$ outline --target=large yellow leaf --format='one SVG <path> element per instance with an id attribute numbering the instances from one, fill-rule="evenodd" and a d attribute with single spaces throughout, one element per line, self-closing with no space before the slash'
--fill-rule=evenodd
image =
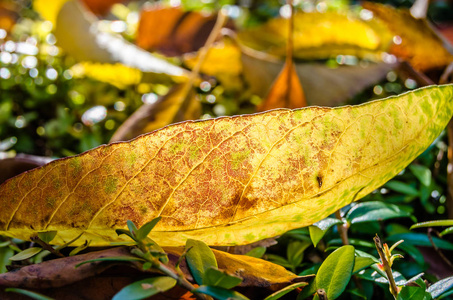
<path id="1" fill-rule="evenodd" d="M 195 122 L 191 121 L 166 127 L 128 142 L 102 146 L 75 157 L 58 160 L 8 180 L 0 188 L 0 234 L 26 239 L 38 231 L 58 230 L 55 243 L 62 243 L 85 231 L 84 237 L 78 240 L 92 239 L 92 246 L 125 239 L 116 236 L 114 228 L 125 228 L 127 218 L 140 225 L 158 216 L 163 217 L 150 236 L 162 245 L 183 245 L 187 238 L 200 239 L 211 245 L 225 245 L 244 244 L 280 234 L 290 229 L 308 225 L 320 220 L 347 204 L 364 196 L 390 179 L 405 167 L 437 137 L 449 120 L 453 112 L 453 85 L 433 86 L 402 95 L 361 105 L 336 108 L 312 107 L 294 110 L 281 109 L 259 114 L 230 117 Z"/>

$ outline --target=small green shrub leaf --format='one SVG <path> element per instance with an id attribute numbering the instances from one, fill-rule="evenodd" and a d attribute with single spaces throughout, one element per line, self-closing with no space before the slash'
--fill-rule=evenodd
<path id="1" fill-rule="evenodd" d="M 164 276 L 159 277 L 155 277 L 142 280 L 133 283 L 125 287 L 116 294 L 111 300 L 136 300 L 148 298 L 161 292 L 164 292 L 174 287 L 176 283 L 176 280 L 170 277 Z"/>
<path id="2" fill-rule="evenodd" d="M 357 223 L 379 221 L 393 218 L 404 217 L 410 217 L 411 214 L 408 212 L 400 209 L 398 206 L 378 201 L 372 201 L 360 203 L 356 205 L 350 209 L 345 217 L 349 223 L 353 224 Z"/>
<path id="3" fill-rule="evenodd" d="M 5 291 L 8 292 L 14 292 L 31 298 L 37 300 L 53 300 L 53 298 L 48 297 L 38 293 L 22 289 L 18 288 L 6 288 Z"/>
<path id="4" fill-rule="evenodd" d="M 414 175 L 422 184 L 426 186 L 430 186 L 432 181 L 432 174 L 430 169 L 425 166 L 421 165 L 411 164 L 409 167 L 410 170 Z"/>
<path id="5" fill-rule="evenodd" d="M 228 274 L 224 271 L 222 271 L 212 267 L 209 267 L 205 272 L 203 276 L 203 280 L 202 280 L 204 285 L 215 286 L 227 289 L 230 289 L 238 285 L 242 282 L 242 278 L 232 275 Z"/>
<path id="6" fill-rule="evenodd" d="M 433 247 L 427 235 L 422 233 L 403 233 L 401 234 L 392 235 L 387 238 L 387 242 L 391 243 L 392 242 L 396 242 L 400 240 L 404 240 L 408 244 L 416 246 L 420 246 Z M 453 243 L 434 237 L 432 237 L 433 241 L 438 248 L 448 250 L 453 250 Z"/>
<path id="7" fill-rule="evenodd" d="M 305 282 L 300 282 L 302 283 L 296 283 L 288 286 L 270 295 L 263 300 L 275 300 L 279 299 L 290 292 L 300 287 L 306 286 L 309 284 Z"/>
<path id="8" fill-rule="evenodd" d="M 450 227 L 444 230 L 440 233 L 440 236 L 442 236 L 453 233 L 453 226 L 451 227 Z"/>
<path id="9" fill-rule="evenodd" d="M 339 248 L 329 255 L 323 263 L 320 268 L 315 279 L 317 289 L 324 289 L 329 300 L 334 300 L 344 291 L 351 277 L 355 259 L 354 254 L 354 247 L 349 245 Z"/>
<path id="10" fill-rule="evenodd" d="M 146 237 L 148 236 L 148 235 L 151 231 L 161 219 L 161 217 L 158 217 L 154 219 L 140 227 L 136 233 L 136 237 L 138 240 L 142 240 Z"/>
<path id="11" fill-rule="evenodd" d="M 201 285 L 203 286 L 201 286 L 194 290 L 194 292 L 201 293 L 214 297 L 215 299 L 222 300 L 249 300 L 248 298 L 241 294 L 235 291 L 230 290 L 219 287 L 209 286 Z"/>
<path id="12" fill-rule="evenodd" d="M 266 251 L 266 247 L 259 246 L 259 247 L 254 248 L 245 254 L 245 255 L 257 258 L 261 258 L 265 253 Z"/>
<path id="13" fill-rule="evenodd" d="M 433 220 L 435 221 L 430 221 L 418 223 L 411 226 L 410 229 L 410 230 L 418 228 L 428 227 L 445 226 L 453 226 L 453 220 Z"/>
<path id="14" fill-rule="evenodd" d="M 43 250 L 42 248 L 38 247 L 33 247 L 26 249 L 9 258 L 9 259 L 13 261 L 17 261 L 24 260 L 30 258 L 39 253 Z"/>
<path id="15" fill-rule="evenodd" d="M 57 231 L 48 231 L 46 232 L 39 232 L 38 235 L 39 238 L 46 243 L 50 243 L 53 240 L 57 233 Z"/>
<path id="16" fill-rule="evenodd" d="M 304 252 L 312 243 L 308 241 L 304 241 L 294 240 L 296 241 L 292 241 L 288 244 L 287 251 L 287 255 L 288 261 L 294 268 L 300 265 L 302 261 L 304 256 Z"/>
<path id="17" fill-rule="evenodd" d="M 365 268 L 370 266 L 376 262 L 371 258 L 369 257 L 362 257 L 358 256 L 356 257 L 355 258 L 354 265 L 352 273 L 354 274 Z"/>
<path id="18" fill-rule="evenodd" d="M 127 220 L 127 226 L 129 230 L 129 231 L 132 235 L 133 236 L 135 237 L 137 233 L 138 230 L 136 226 L 131 220 Z"/>
<path id="19" fill-rule="evenodd" d="M 310 237 L 314 246 L 316 247 L 318 243 L 323 237 L 328 230 L 333 226 L 342 223 L 342 221 L 335 218 L 331 218 L 329 217 L 315 223 L 311 226 L 309 226 L 309 231 Z"/>
<path id="20" fill-rule="evenodd" d="M 398 294 L 397 300 L 428 300 L 432 299 L 431 294 L 425 291 L 425 289 L 421 287 L 409 286 L 404 286 Z"/>
<path id="21" fill-rule="evenodd" d="M 313 295 L 316 291 L 317 290 L 316 285 L 316 280 L 314 279 L 306 286 L 303 288 L 302 292 L 300 292 L 297 298 L 297 300 L 302 300 L 307 298 Z"/>
<path id="22" fill-rule="evenodd" d="M 433 298 L 436 298 L 440 296 L 447 291 L 453 288 L 453 276 L 440 280 L 429 287 L 428 287 L 427 291 L 430 293 Z"/>
<path id="23" fill-rule="evenodd" d="M 211 249 L 203 242 L 198 240 L 188 239 L 185 248 L 187 249 L 193 247 L 186 253 L 186 260 L 190 270 L 195 280 L 199 285 L 203 285 L 203 276 L 207 269 L 211 267 L 218 267 L 216 259 Z"/>
<path id="24" fill-rule="evenodd" d="M 399 193 L 411 196 L 417 196 L 419 195 L 419 191 L 415 188 L 408 184 L 395 180 L 391 180 L 385 184 L 385 187 L 396 192 L 400 192 Z"/>

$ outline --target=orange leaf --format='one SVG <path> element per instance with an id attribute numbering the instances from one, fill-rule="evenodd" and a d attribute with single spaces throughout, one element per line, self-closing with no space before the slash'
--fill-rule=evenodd
<path id="1" fill-rule="evenodd" d="M 287 61 L 272 86 L 266 99 L 257 109 L 259 111 L 264 111 L 279 108 L 299 108 L 307 106 L 303 90 L 298 76 L 296 72 L 295 64 Z"/>
<path id="2" fill-rule="evenodd" d="M 203 46 L 207 39 L 216 21 L 216 15 L 203 15 L 197 12 L 186 12 L 179 8 L 163 8 L 159 6 L 156 6 L 142 11 L 137 34 L 137 45 L 142 48 L 152 51 L 157 50 L 166 55 L 173 56 L 197 50 Z"/>
<path id="3" fill-rule="evenodd" d="M 390 52 L 398 57 L 408 61 L 416 70 L 423 71 L 439 68 L 443 68 L 453 61 L 453 55 L 448 52 L 444 46 L 443 42 L 430 27 L 426 19 L 417 19 L 413 17 L 408 9 L 395 9 L 390 6 L 369 2 L 363 2 L 363 7 L 373 12 L 376 17 L 384 22 L 393 33 L 395 35 L 393 44 L 390 50 Z"/>

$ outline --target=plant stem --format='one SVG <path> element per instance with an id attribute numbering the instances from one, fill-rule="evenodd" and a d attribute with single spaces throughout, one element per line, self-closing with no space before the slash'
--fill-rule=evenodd
<path id="1" fill-rule="evenodd" d="M 56 250 L 48 244 L 40 239 L 38 236 L 34 236 L 29 239 L 33 242 L 35 242 L 40 245 L 43 249 L 47 250 L 53 254 L 60 257 L 65 257 L 63 254 Z"/>
<path id="2" fill-rule="evenodd" d="M 376 234 L 374 238 L 375 245 L 381 259 L 384 270 L 387 276 L 388 281 L 390 286 L 390 291 L 396 300 L 397 299 L 398 291 L 392 272 L 391 268 L 385 254 L 384 253 L 382 243 L 378 235 Z"/>
<path id="3" fill-rule="evenodd" d="M 432 228 L 429 228 L 427 234 L 430 241 L 434 249 L 445 263 L 449 266 L 449 268 L 453 270 L 453 265 L 452 263 L 443 253 L 437 246 L 434 242 L 432 238 L 432 232 L 435 232 L 437 236 L 438 234 L 439 233 Z"/>
<path id="4" fill-rule="evenodd" d="M 337 228 L 341 238 L 343 245 L 348 245 L 350 244 L 348 238 L 348 232 L 347 224 L 343 224 L 345 223 L 337 225 Z M 340 210 L 337 210 L 335 213 L 336 218 L 342 221 L 343 220 Z"/>

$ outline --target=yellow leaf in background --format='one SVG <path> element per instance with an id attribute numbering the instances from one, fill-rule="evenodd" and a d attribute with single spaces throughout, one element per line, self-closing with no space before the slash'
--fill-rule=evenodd
<path id="1" fill-rule="evenodd" d="M 135 85 L 140 83 L 142 78 L 142 72 L 139 70 L 134 68 L 128 67 L 118 63 L 114 64 L 100 63 L 85 62 L 81 62 L 71 67 L 71 71 L 72 71 L 75 78 L 89 77 L 96 80 L 107 83 L 111 84 L 121 89 L 126 89 L 131 85 Z"/>
<path id="2" fill-rule="evenodd" d="M 253 115 L 247 115 L 176 124 L 140 137 L 132 141 L 102 146 L 73 157 L 58 160 L 10 179 L 0 186 L 0 234 L 27 240 L 38 231 L 57 231 L 54 243 L 61 244 L 84 232 L 78 243 L 91 239 L 91 245 L 107 245 L 112 241 L 124 241 L 127 237 L 115 235 L 115 228 L 125 228 L 128 219 L 140 226 L 158 216 L 163 217 L 149 236 L 162 246 L 181 246 L 189 238 L 202 240 L 211 245 L 226 245 L 245 244 L 284 233 L 288 230 L 309 225 L 322 219 L 344 206 L 367 195 L 397 174 L 428 147 L 448 123 L 453 113 L 453 85 L 427 87 L 401 95 L 360 105 L 335 108 L 310 107 L 296 110 L 281 109 Z"/>
<path id="3" fill-rule="evenodd" d="M 354 55 L 360 57 L 368 57 L 373 58 L 377 54 L 385 50 L 390 46 L 391 36 L 387 29 L 374 20 L 366 21 L 352 15 L 348 15 L 335 12 L 326 12 L 324 13 L 297 13 L 294 17 L 294 57 L 300 59 L 323 59 L 340 55 Z M 287 36 L 288 19 L 277 18 L 272 19 L 262 26 L 242 31 L 238 33 L 239 41 L 244 45 L 253 49 L 282 57 L 285 56 Z"/>
<path id="4" fill-rule="evenodd" d="M 224 40 L 213 45 L 208 51 L 208 53 L 201 67 L 201 72 L 208 75 L 215 76 L 227 89 L 240 89 L 242 86 L 242 82 L 240 77 L 242 72 L 241 51 L 239 47 L 232 42 L 227 40 Z M 190 69 L 193 69 L 197 62 L 199 55 L 198 51 L 197 53 L 188 53 L 183 56 L 184 61 Z"/>
<path id="5" fill-rule="evenodd" d="M 187 83 L 181 83 L 173 87 L 165 96 L 161 96 L 154 104 L 144 104 L 121 125 L 111 138 L 110 142 L 125 141 L 136 137 L 141 134 L 153 131 L 170 124 L 188 120 L 195 120 L 199 118 L 201 114 L 201 105 L 193 88 L 187 86 Z"/>
<path id="6" fill-rule="evenodd" d="M 41 15 L 41 17 L 51 22 L 55 25 L 56 23 L 57 17 L 60 11 L 63 6 L 68 0 L 34 0 L 33 3 L 33 9 Z"/>
<path id="7" fill-rule="evenodd" d="M 395 36 L 395 42 L 390 51 L 397 56 L 408 61 L 414 68 L 420 71 L 426 71 L 430 69 L 441 68 L 445 68 L 449 63 L 453 61 L 453 55 L 448 52 L 444 46 L 441 40 L 432 30 L 426 19 L 415 19 L 410 13 L 409 9 L 395 9 L 390 6 L 369 2 L 363 2 L 363 7 L 373 12 L 375 16 L 385 22 L 385 23 Z"/>

